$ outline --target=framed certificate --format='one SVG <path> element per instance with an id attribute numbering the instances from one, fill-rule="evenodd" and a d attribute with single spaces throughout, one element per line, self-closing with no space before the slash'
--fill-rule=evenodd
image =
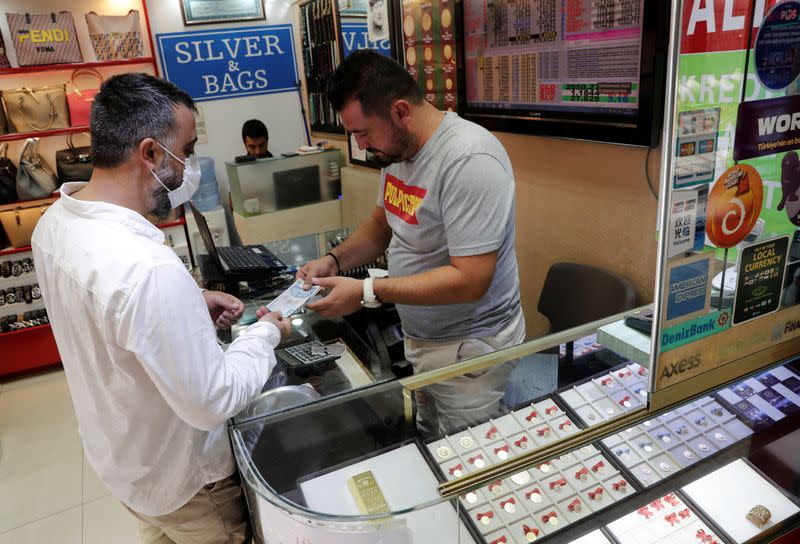
<path id="1" fill-rule="evenodd" d="M 234 22 L 258 20 L 266 20 L 263 0 L 181 0 L 182 13 L 185 25 L 208 24 L 227 22 Z"/>

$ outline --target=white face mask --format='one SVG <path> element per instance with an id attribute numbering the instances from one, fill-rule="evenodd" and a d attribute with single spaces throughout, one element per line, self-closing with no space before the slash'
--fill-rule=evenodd
<path id="1" fill-rule="evenodd" d="M 184 161 L 175 156 L 172 152 L 159 142 L 155 142 L 177 161 L 184 165 L 184 169 L 182 182 L 180 186 L 172 190 L 168 189 L 165 185 L 151 169 L 151 172 L 157 181 L 166 189 L 169 200 L 172 207 L 174 209 L 189 201 L 199 186 L 201 176 L 201 172 L 196 154 L 192 154 Z"/>

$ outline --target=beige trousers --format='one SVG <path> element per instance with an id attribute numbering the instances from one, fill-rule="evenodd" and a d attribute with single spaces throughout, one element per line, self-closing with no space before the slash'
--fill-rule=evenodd
<path id="1" fill-rule="evenodd" d="M 491 417 L 498 417 L 504 413 L 500 402 L 505 393 L 506 383 L 513 368 L 513 363 L 505 363 L 486 370 L 465 374 L 416 391 L 417 411 L 417 429 L 426 436 L 438 436 L 485 422 Z M 404 345 L 406 358 L 411 364 L 416 375 L 520 344 L 525 340 L 525 320 L 521 309 L 503 330 L 491 337 L 444 340 L 427 340 L 406 336 Z"/>
<path id="2" fill-rule="evenodd" d="M 127 508 L 139 522 L 140 540 L 144 544 L 242 544 L 251 542 L 251 533 L 248 521 L 249 517 L 238 474 L 235 473 L 227 478 L 203 487 L 188 503 L 172 513 L 160 516 L 145 516 Z"/>

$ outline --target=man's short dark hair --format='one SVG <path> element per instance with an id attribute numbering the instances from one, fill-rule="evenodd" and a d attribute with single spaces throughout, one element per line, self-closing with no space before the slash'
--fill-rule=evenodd
<path id="1" fill-rule="evenodd" d="M 113 168 L 125 162 L 144 138 L 154 138 L 162 142 L 168 142 L 175 126 L 175 108 L 182 105 L 197 112 L 193 99 L 185 92 L 172 83 L 146 73 L 124 73 L 112 77 L 103 83 L 92 104 L 90 120 L 92 159 L 94 166 L 102 168 Z"/>
<path id="2" fill-rule="evenodd" d="M 404 99 L 415 104 L 420 104 L 425 100 L 422 92 L 413 78 L 403 66 L 391 59 L 371 50 L 361 50 L 352 53 L 336 70 L 330 77 L 328 84 L 328 95 L 333 107 L 337 112 L 342 110 L 347 103 L 355 98 L 360 104 L 364 115 L 388 115 L 391 106 L 397 99 Z"/>
<path id="3" fill-rule="evenodd" d="M 243 142 L 246 138 L 257 139 L 263 137 L 267 140 L 269 138 L 268 134 L 268 130 L 265 124 L 261 121 L 257 119 L 250 119 L 243 124 L 242 129 L 242 138 Z"/>

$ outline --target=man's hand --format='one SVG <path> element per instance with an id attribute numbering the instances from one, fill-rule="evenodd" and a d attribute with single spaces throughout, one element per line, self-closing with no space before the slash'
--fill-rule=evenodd
<path id="1" fill-rule="evenodd" d="M 206 290 L 202 292 L 208 307 L 211 318 L 215 325 L 221 328 L 230 328 L 242 315 L 244 308 L 244 304 L 237 298 L 229 294 L 218 291 Z"/>
<path id="2" fill-rule="evenodd" d="M 328 255 L 309 262 L 302 267 L 296 275 L 296 279 L 301 279 L 305 280 L 304 289 L 308 290 L 312 285 L 313 278 L 327 278 L 332 276 L 336 276 L 339 272 L 336 262 L 332 256 Z"/>
<path id="3" fill-rule="evenodd" d="M 360 309 L 363 295 L 363 281 L 344 277 L 313 278 L 313 284 L 330 291 L 323 299 L 307 306 L 310 309 L 327 318 L 337 317 L 351 314 Z"/>
<path id="4" fill-rule="evenodd" d="M 280 312 L 270 312 L 266 307 L 262 307 L 257 310 L 256 315 L 259 321 L 269 322 L 276 326 L 280 332 L 282 340 L 283 339 L 290 334 L 292 328 L 290 319 L 283 317 Z"/>

